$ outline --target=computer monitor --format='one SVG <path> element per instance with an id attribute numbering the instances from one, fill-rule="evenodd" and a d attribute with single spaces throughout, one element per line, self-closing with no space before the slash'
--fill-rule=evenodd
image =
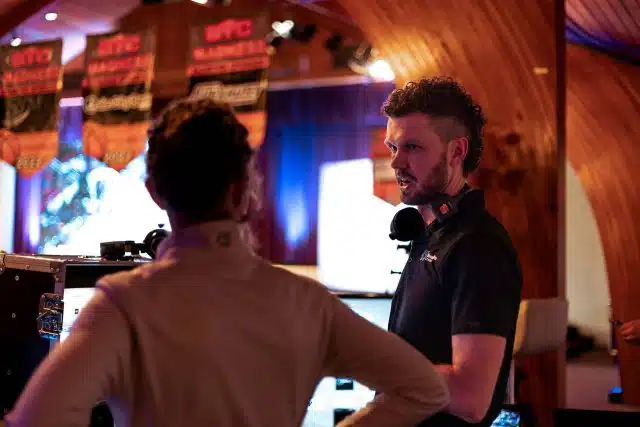
<path id="1" fill-rule="evenodd" d="M 63 308 L 62 330 L 60 334 L 60 342 L 64 341 L 68 336 L 72 326 L 81 311 L 93 296 L 95 292 L 95 287 L 87 287 L 85 288 L 66 288 L 63 293 L 64 310 Z"/>
<path id="2" fill-rule="evenodd" d="M 502 409 L 497 418 L 493 422 L 491 426 L 494 427 L 522 427 L 522 415 L 519 408 L 515 405 L 505 405 Z M 525 425 L 533 425 L 528 423 Z"/>

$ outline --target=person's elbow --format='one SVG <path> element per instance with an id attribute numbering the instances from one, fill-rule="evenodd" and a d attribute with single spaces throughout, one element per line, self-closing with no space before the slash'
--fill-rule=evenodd
<path id="1" fill-rule="evenodd" d="M 479 423 L 484 420 L 484 419 L 487 414 L 489 409 L 489 405 L 470 404 L 472 405 L 469 409 L 469 415 L 468 420 L 472 423 Z"/>
<path id="2" fill-rule="evenodd" d="M 450 404 L 451 400 L 451 396 L 446 382 L 443 377 L 437 374 L 423 382 L 424 387 L 418 398 L 416 403 L 424 414 L 427 417 L 439 412 L 446 410 Z"/>
<path id="3" fill-rule="evenodd" d="M 466 421 L 473 424 L 479 423 L 484 420 L 489 410 L 491 403 L 491 397 L 479 396 L 478 393 L 466 393 L 455 393 L 452 397 L 450 404 L 449 411 Z"/>
<path id="4" fill-rule="evenodd" d="M 451 395 L 449 391 L 449 388 L 444 378 L 438 375 L 438 381 L 434 387 L 434 405 L 438 407 L 438 412 L 445 410 L 449 406 L 451 402 Z"/>

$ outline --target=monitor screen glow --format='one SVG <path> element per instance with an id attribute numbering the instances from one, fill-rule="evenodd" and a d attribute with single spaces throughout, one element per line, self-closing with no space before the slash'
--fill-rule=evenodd
<path id="1" fill-rule="evenodd" d="M 95 288 L 91 287 L 89 288 L 69 288 L 64 290 L 63 299 L 64 304 L 63 315 L 63 322 L 62 331 L 60 335 L 60 342 L 64 341 L 68 336 L 72 326 L 81 311 L 93 296 L 95 292 Z"/>
<path id="2" fill-rule="evenodd" d="M 373 399 L 375 392 L 361 384 L 346 378 L 334 378 L 328 377 L 321 380 L 310 402 L 307 414 L 303 422 L 303 427 L 331 427 L 335 425 L 337 415 L 360 409 Z M 347 297 L 341 300 L 358 314 L 383 329 L 387 329 L 391 305 L 391 297 L 384 298 Z"/>

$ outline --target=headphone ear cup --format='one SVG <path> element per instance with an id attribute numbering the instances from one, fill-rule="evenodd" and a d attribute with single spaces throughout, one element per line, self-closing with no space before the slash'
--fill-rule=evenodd
<path id="1" fill-rule="evenodd" d="M 152 259 L 155 259 L 157 254 L 158 249 L 163 240 L 169 236 L 168 230 L 160 229 L 156 229 L 147 234 L 143 242 L 144 252 L 151 256 Z"/>

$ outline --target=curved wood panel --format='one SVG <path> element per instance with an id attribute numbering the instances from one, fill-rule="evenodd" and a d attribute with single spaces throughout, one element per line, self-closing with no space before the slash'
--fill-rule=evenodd
<path id="1" fill-rule="evenodd" d="M 589 0 L 566 0 L 567 25 L 570 32 L 575 32 L 575 36 L 583 42 L 640 58 L 640 3 L 626 0 L 603 0 L 599 1 Z"/>
<path id="2" fill-rule="evenodd" d="M 0 19 L 0 38 L 4 37 L 13 29 L 33 15 L 35 14 L 53 2 L 53 0 L 5 0 L 0 3 L 0 15 L 3 19 Z"/>
<path id="3" fill-rule="evenodd" d="M 640 318 L 640 263 L 640 228 L 637 221 L 640 216 L 640 193 L 637 189 L 640 160 L 637 151 L 637 143 L 640 132 L 640 70 L 637 66 L 616 62 L 602 54 L 591 52 L 578 46 L 569 46 L 567 52 L 567 147 L 568 157 L 579 177 L 591 202 L 597 221 L 606 261 L 613 313 L 616 320 L 625 321 Z M 640 406 L 640 346 L 632 346 L 623 342 L 618 335 L 622 384 L 626 403 Z"/>
<path id="4" fill-rule="evenodd" d="M 454 0 L 447 2 L 432 0 L 399 2 L 392 0 L 341 0 L 344 7 L 355 18 L 372 43 L 390 63 L 400 83 L 425 76 L 447 75 L 458 79 L 485 108 L 489 121 L 486 134 L 486 148 L 481 171 L 476 178 L 487 190 L 487 198 L 490 209 L 507 227 L 519 251 L 525 275 L 524 298 L 564 295 L 563 283 L 558 282 L 557 157 L 556 60 L 555 37 L 557 25 L 555 1 L 549 0 L 522 1 Z M 551 425 L 550 409 L 564 404 L 564 366 L 559 352 L 522 361 L 528 378 L 522 393 L 535 406 L 541 426 Z M 559 15 L 560 24 L 564 23 L 564 15 Z"/>

